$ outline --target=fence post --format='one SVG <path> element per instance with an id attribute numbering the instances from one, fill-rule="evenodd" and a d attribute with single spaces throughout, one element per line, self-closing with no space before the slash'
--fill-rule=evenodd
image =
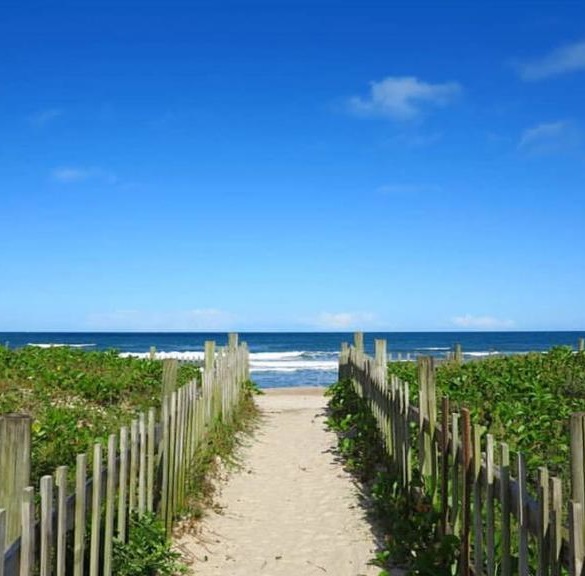
<path id="1" fill-rule="evenodd" d="M 381 367 L 385 367 L 387 360 L 387 344 L 385 339 L 375 339 L 375 357 L 376 365 Z"/>
<path id="2" fill-rule="evenodd" d="M 24 490 L 30 484 L 31 456 L 31 419 L 28 415 L 18 414 L 7 414 L 0 417 L 0 508 L 6 509 L 6 541 L 7 547 L 21 535 L 21 514 Z"/>
<path id="3" fill-rule="evenodd" d="M 213 370 L 215 355 L 215 341 L 205 341 L 204 364 L 204 368 L 207 373 Z"/>
<path id="4" fill-rule="evenodd" d="M 462 419 L 463 484 L 462 505 L 462 529 L 461 540 L 460 563 L 460 576 L 470 576 L 470 543 L 471 521 L 471 490 L 473 481 L 472 458 L 472 444 L 470 414 L 468 409 L 463 408 L 461 411 Z"/>
<path id="5" fill-rule="evenodd" d="M 169 395 L 176 390 L 177 385 L 177 381 L 178 363 L 177 359 L 164 359 L 163 362 L 162 389 L 162 397 Z"/>
<path id="6" fill-rule="evenodd" d="M 231 350 L 236 350 L 238 346 L 238 334 L 236 333 L 229 333 L 228 336 L 228 348 Z"/>
<path id="7" fill-rule="evenodd" d="M 463 356 L 461 344 L 457 343 L 454 345 L 453 360 L 456 362 L 460 364 L 463 360 Z"/>
<path id="8" fill-rule="evenodd" d="M 354 335 L 354 346 L 357 351 L 362 352 L 364 351 L 364 347 L 363 332 L 355 332 Z"/>
<path id="9" fill-rule="evenodd" d="M 585 504 L 585 467 L 584 456 L 585 446 L 584 442 L 585 412 L 580 412 L 571 415 L 570 424 L 570 443 L 571 465 L 571 499 L 575 502 L 581 505 L 581 512 Z M 581 537 L 582 541 L 585 537 L 585 533 Z"/>
<path id="10" fill-rule="evenodd" d="M 434 365 L 433 358 L 428 356 L 420 356 L 418 361 L 419 401 L 420 415 L 419 430 L 420 434 L 421 470 L 422 475 L 426 477 L 431 477 L 432 484 L 430 488 L 432 496 L 434 499 L 437 481 L 437 470 L 435 436 L 436 423 L 437 417 L 436 394 Z M 424 431 L 424 419 L 428 420 L 429 432 Z"/>
<path id="11" fill-rule="evenodd" d="M 579 338 L 578 343 L 578 351 L 582 352 L 585 351 L 585 338 Z"/>

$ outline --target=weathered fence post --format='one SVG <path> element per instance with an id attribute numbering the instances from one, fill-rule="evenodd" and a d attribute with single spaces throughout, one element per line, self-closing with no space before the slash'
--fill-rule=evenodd
<path id="1" fill-rule="evenodd" d="M 205 341 L 204 364 L 204 368 L 206 372 L 209 372 L 213 369 L 215 356 L 215 341 Z"/>
<path id="2" fill-rule="evenodd" d="M 228 348 L 233 351 L 237 349 L 238 345 L 238 334 L 236 333 L 229 333 L 228 336 Z"/>
<path id="3" fill-rule="evenodd" d="M 571 465 L 571 500 L 581 505 L 581 515 L 585 502 L 585 444 L 584 440 L 585 432 L 585 412 L 580 412 L 571 415 L 570 424 L 570 443 Z M 585 540 L 585 534 L 581 534 L 581 540 Z"/>
<path id="4" fill-rule="evenodd" d="M 457 343 L 454 346 L 453 356 L 453 360 L 458 363 L 460 364 L 463 360 L 463 356 L 461 344 Z"/>
<path id="5" fill-rule="evenodd" d="M 176 390 L 177 384 L 178 362 L 177 359 L 164 359 L 163 362 L 162 389 L 162 397 L 164 397 L 171 394 Z"/>
<path id="6" fill-rule="evenodd" d="M 385 368 L 387 361 L 387 344 L 385 339 L 375 339 L 375 357 L 376 365 L 381 367 L 384 366 Z"/>
<path id="7" fill-rule="evenodd" d="M 355 332 L 354 335 L 354 346 L 357 351 L 362 352 L 364 351 L 364 345 L 363 332 Z"/>
<path id="8" fill-rule="evenodd" d="M 471 493 L 473 481 L 472 456 L 472 443 L 470 413 L 468 409 L 464 408 L 461 410 L 462 422 L 462 442 L 463 480 L 462 503 L 462 527 L 460 557 L 460 576 L 470 576 L 470 544 L 471 522 Z"/>
<path id="9" fill-rule="evenodd" d="M 431 484 L 430 488 L 432 497 L 434 498 L 437 482 L 437 466 L 435 436 L 435 432 L 437 417 L 436 394 L 434 365 L 433 358 L 428 356 L 420 356 L 418 361 L 419 402 L 420 416 L 419 426 L 420 442 L 420 462 L 421 472 L 424 477 L 431 477 Z M 425 430 L 425 419 L 428 423 L 428 431 Z"/>
<path id="10" fill-rule="evenodd" d="M 579 338 L 578 343 L 578 351 L 582 352 L 585 351 L 585 338 Z"/>
<path id="11" fill-rule="evenodd" d="M 21 534 L 21 514 L 24 490 L 30 484 L 31 456 L 31 419 L 28 415 L 16 414 L 8 414 L 0 417 L 0 509 L 6 509 L 6 542 L 8 547 Z"/>

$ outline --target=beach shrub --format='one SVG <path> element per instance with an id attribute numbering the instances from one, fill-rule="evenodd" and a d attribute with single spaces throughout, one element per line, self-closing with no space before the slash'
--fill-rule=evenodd
<path id="1" fill-rule="evenodd" d="M 351 382 L 346 380 L 335 383 L 328 388 L 328 426 L 338 434 L 338 449 L 348 469 L 357 476 L 372 503 L 377 523 L 384 536 L 383 542 L 372 561 L 382 569 L 380 576 L 391 574 L 393 566 L 399 565 L 407 570 L 408 575 L 429 576 L 451 576 L 453 568 L 456 564 L 459 547 L 459 539 L 451 535 L 442 536 L 439 532 L 439 513 L 433 508 L 431 496 L 425 492 L 423 483 L 412 482 L 417 488 L 408 494 L 400 490 L 398 480 L 391 472 L 382 438 L 367 402 L 356 393 Z"/>
<path id="2" fill-rule="evenodd" d="M 119 576 L 171 576 L 188 573 L 186 566 L 180 562 L 180 554 L 172 549 L 170 541 L 167 537 L 164 525 L 153 513 L 146 513 L 140 516 L 134 512 L 130 518 L 129 524 L 128 541 L 124 542 L 114 539 L 113 556 L 113 573 Z"/>
<path id="3" fill-rule="evenodd" d="M 14 350 L 0 346 L 0 413 L 26 413 L 32 417 L 32 482 L 35 486 L 42 475 L 53 473 L 57 466 L 66 465 L 73 471 L 77 453 L 89 452 L 90 461 L 93 443 L 100 441 L 105 445 L 109 434 L 117 433 L 142 411 L 159 407 L 161 401 L 162 361 L 120 357 L 116 351 L 90 351 L 66 347 L 43 348 L 29 347 Z M 200 378 L 200 369 L 194 365 L 180 365 L 178 373 L 178 385 Z"/>
<path id="4" fill-rule="evenodd" d="M 443 362 L 436 368 L 437 395 L 449 397 L 454 411 L 466 406 L 471 412 L 472 420 L 484 426 L 498 440 L 507 442 L 513 451 L 521 451 L 526 455 L 528 470 L 535 470 L 540 466 L 546 465 L 552 473 L 567 479 L 569 474 L 569 420 L 572 413 L 585 411 L 585 352 L 574 353 L 570 347 L 556 347 L 545 353 L 535 353 L 502 357 L 493 357 L 461 364 L 454 362 Z M 416 375 L 416 363 L 394 362 L 388 364 L 388 372 L 409 383 L 413 402 L 417 402 L 418 386 Z"/>

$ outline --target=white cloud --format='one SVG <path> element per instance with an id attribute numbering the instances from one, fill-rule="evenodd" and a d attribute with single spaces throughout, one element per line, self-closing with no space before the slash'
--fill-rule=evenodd
<path id="1" fill-rule="evenodd" d="M 122 310 L 100 313 L 94 313 L 87 318 L 87 328 L 94 330 L 105 330 L 170 331 L 174 330 L 185 331 L 220 331 L 233 329 L 234 319 L 232 314 L 223 310 L 212 308 L 201 308 L 197 309 L 153 312 L 138 310 Z"/>
<path id="2" fill-rule="evenodd" d="M 460 84 L 453 82 L 438 84 L 433 84 L 422 81 L 415 77 L 388 77 L 378 82 L 371 82 L 370 94 L 366 97 L 354 97 L 349 100 L 350 109 L 357 114 L 383 116 L 398 120 L 410 120 L 420 115 L 422 109 L 425 105 L 442 106 L 449 104 L 461 91 Z"/>
<path id="3" fill-rule="evenodd" d="M 509 329 L 513 327 L 515 323 L 511 320 L 498 318 L 491 316 L 475 316 L 467 314 L 466 315 L 458 316 L 451 319 L 452 325 L 459 328 L 485 330 Z"/>
<path id="4" fill-rule="evenodd" d="M 539 59 L 523 63 L 517 66 L 520 75 L 523 80 L 530 81 L 536 81 L 580 70 L 585 70 L 585 41 L 565 45 L 556 49 Z"/>
<path id="5" fill-rule="evenodd" d="M 539 154 L 553 153 L 578 147 L 580 140 L 580 136 L 576 127 L 569 122 L 565 121 L 557 121 L 548 123 L 541 123 L 531 128 L 525 130 L 522 134 L 517 148 L 530 153 Z"/>
<path id="6" fill-rule="evenodd" d="M 325 329 L 346 330 L 363 329 L 373 324 L 375 320 L 375 316 L 367 312 L 336 312 L 338 313 L 322 312 L 312 323 L 315 327 Z"/>
<path id="7" fill-rule="evenodd" d="M 74 183 L 78 183 L 90 180 L 98 180 L 111 185 L 119 183 L 118 177 L 113 173 L 97 168 L 91 168 L 66 166 L 64 167 L 58 167 L 52 171 L 52 178 L 57 181 L 65 184 Z"/>

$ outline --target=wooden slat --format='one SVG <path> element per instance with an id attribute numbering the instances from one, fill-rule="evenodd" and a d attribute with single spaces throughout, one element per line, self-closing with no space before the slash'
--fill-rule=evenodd
<path id="1" fill-rule="evenodd" d="M 501 564 L 502 576 L 511 576 L 511 543 L 510 520 L 511 513 L 510 496 L 510 462 L 509 449 L 507 443 L 501 443 L 500 473 L 500 491 L 501 513 Z"/>
<path id="2" fill-rule="evenodd" d="M 551 519 L 550 538 L 550 552 L 551 576 L 561 576 L 561 566 L 562 562 L 561 558 L 562 544 L 562 512 L 563 508 L 562 499 L 562 481 L 558 478 L 554 477 L 550 479 L 551 506 L 550 515 Z"/>
<path id="3" fill-rule="evenodd" d="M 463 462 L 463 480 L 462 503 L 462 527 L 461 540 L 460 563 L 460 576 L 470 576 L 470 544 L 471 522 L 471 490 L 473 481 L 472 458 L 472 448 L 470 411 L 464 407 L 461 411 L 462 421 L 462 440 Z"/>
<path id="4" fill-rule="evenodd" d="M 114 530 L 114 516 L 116 500 L 116 479 L 117 438 L 115 434 L 111 434 L 108 439 L 107 470 L 106 501 L 105 525 L 104 529 L 103 576 L 110 576 L 112 572 L 112 563 Z"/>
<path id="5" fill-rule="evenodd" d="M 131 515 L 137 508 L 137 493 L 138 473 L 139 445 L 138 422 L 135 418 L 131 423 L 130 434 L 130 462 L 129 485 L 129 511 Z"/>
<path id="6" fill-rule="evenodd" d="M 119 476 L 118 499 L 117 530 L 118 537 L 122 542 L 126 542 L 127 520 L 127 515 L 128 511 L 127 507 L 129 464 L 128 460 L 129 456 L 129 450 L 128 427 L 122 427 L 120 431 L 120 465 Z"/>
<path id="7" fill-rule="evenodd" d="M 569 572 L 570 576 L 582 576 L 583 572 L 584 542 L 583 544 L 583 509 L 580 503 L 571 500 L 569 503 L 569 535 L 570 561 Z"/>
<path id="8" fill-rule="evenodd" d="M 549 507 L 549 475 L 547 467 L 540 467 L 538 470 L 538 493 L 539 515 L 539 528 L 537 536 L 538 558 L 538 565 L 537 576 L 548 576 L 550 567 L 549 558 L 550 549 L 549 534 L 549 524 L 550 520 Z"/>
<path id="9" fill-rule="evenodd" d="M 517 460 L 518 486 L 519 486 L 517 515 L 519 528 L 519 541 L 518 546 L 519 568 L 519 576 L 528 576 L 529 571 L 528 562 L 528 530 L 527 507 L 527 487 L 526 483 L 527 477 L 525 456 L 521 453 L 517 453 Z"/>
<path id="10" fill-rule="evenodd" d="M 153 512 L 154 508 L 154 487 L 155 465 L 155 423 L 156 413 L 154 408 L 151 408 L 148 413 L 148 426 L 147 449 L 147 498 L 146 507 L 148 512 Z"/>
<path id="11" fill-rule="evenodd" d="M 460 413 L 453 413 L 451 420 L 451 435 L 452 439 L 451 462 L 451 524 L 453 528 L 453 534 L 459 537 L 461 528 L 460 486 L 461 461 L 460 457 L 462 453 L 460 449 Z"/>
<path id="12" fill-rule="evenodd" d="M 20 555 L 20 576 L 32 576 L 35 572 L 35 550 L 36 546 L 35 539 L 35 514 L 34 491 L 33 487 L 28 487 L 23 490 L 22 507 L 22 529 Z"/>
<path id="13" fill-rule="evenodd" d="M 495 474 L 494 451 L 494 437 L 489 433 L 486 438 L 486 468 L 485 473 L 486 491 L 486 542 L 487 576 L 495 576 L 496 567 L 495 552 L 495 516 L 494 511 L 495 489 Z"/>
<path id="14" fill-rule="evenodd" d="M 441 425 L 441 489 L 441 526 L 443 535 L 451 533 L 451 529 L 449 523 L 449 433 L 449 426 L 450 406 L 448 397 L 443 397 L 441 413 L 442 420 Z"/>
<path id="15" fill-rule="evenodd" d="M 473 470 L 473 483 L 472 487 L 473 503 L 474 565 L 474 570 L 475 574 L 482 574 L 483 570 L 483 535 L 482 512 L 481 487 L 482 458 L 481 449 L 481 429 L 476 423 L 472 428 L 472 438 L 473 460 L 472 464 Z"/>
<path id="16" fill-rule="evenodd" d="M 85 539 L 86 529 L 86 504 L 87 458 L 86 454 L 78 454 L 76 461 L 76 485 L 75 508 L 74 547 L 74 555 L 73 562 L 74 576 L 83 576 L 84 572 Z"/>
<path id="17" fill-rule="evenodd" d="M 161 516 L 166 527 L 166 519 L 168 514 L 169 502 L 169 463 L 170 439 L 169 416 L 169 409 L 170 397 L 164 396 L 162 403 L 162 418 L 161 422 L 162 430 L 162 458 L 161 462 L 162 468 L 161 508 Z"/>
<path id="18" fill-rule="evenodd" d="M 101 520 L 102 490 L 102 447 L 100 443 L 94 444 L 93 461 L 93 473 L 92 477 L 93 481 L 91 517 L 90 563 L 89 576 L 99 576 L 100 560 L 100 540 Z"/>
<path id="19" fill-rule="evenodd" d="M 52 572 L 51 565 L 53 549 L 53 525 L 52 521 L 53 507 L 53 478 L 49 474 L 41 478 L 40 484 L 41 506 L 41 520 L 40 543 L 40 576 L 50 576 Z"/>
<path id="20" fill-rule="evenodd" d="M 56 576 L 65 576 L 66 560 L 66 544 L 67 522 L 67 481 L 68 467 L 62 466 L 56 470 L 56 485 L 58 489 L 57 518 L 57 533 Z"/>
<path id="21" fill-rule="evenodd" d="M 146 473 L 147 457 L 146 434 L 146 419 L 144 413 L 140 413 L 139 418 L 139 474 L 138 479 L 138 510 L 140 515 L 143 515 L 146 509 Z"/>

